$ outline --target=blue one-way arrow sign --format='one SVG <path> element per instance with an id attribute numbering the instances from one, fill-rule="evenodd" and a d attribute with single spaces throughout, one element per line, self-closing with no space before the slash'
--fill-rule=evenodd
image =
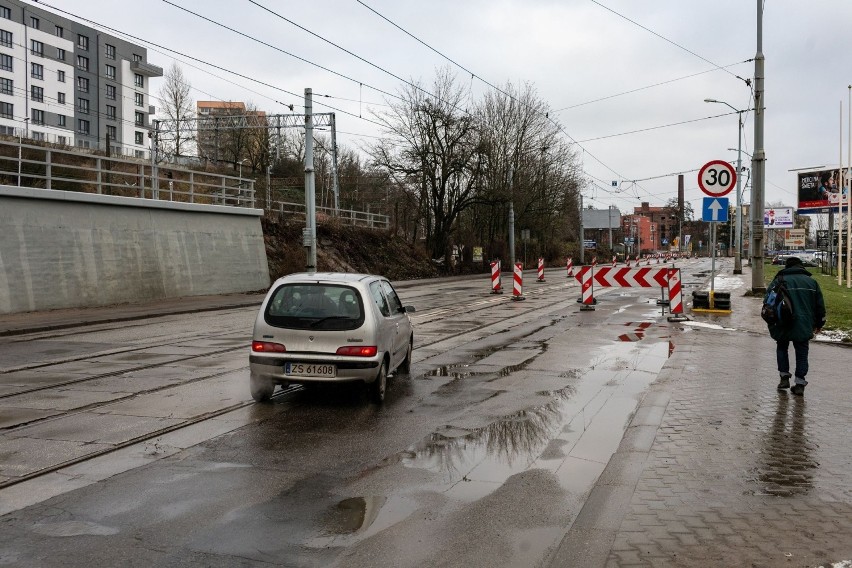
<path id="1" fill-rule="evenodd" d="M 702 220 L 706 222 L 728 222 L 729 198 L 705 197 L 703 199 Z"/>

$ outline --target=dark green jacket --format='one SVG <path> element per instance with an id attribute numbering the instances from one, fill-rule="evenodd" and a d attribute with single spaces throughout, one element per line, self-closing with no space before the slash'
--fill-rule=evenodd
<path id="1" fill-rule="evenodd" d="M 810 273 L 801 266 L 794 266 L 781 270 L 767 289 L 767 296 L 777 284 L 779 275 L 783 275 L 793 305 L 794 321 L 790 327 L 772 324 L 768 325 L 771 337 L 776 340 L 806 341 L 812 338 L 814 329 L 824 327 L 826 311 L 822 292 L 817 282 L 812 278 Z"/>

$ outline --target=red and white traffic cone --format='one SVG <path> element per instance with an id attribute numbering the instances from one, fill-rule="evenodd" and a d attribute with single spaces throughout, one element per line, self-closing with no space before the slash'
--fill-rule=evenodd
<path id="1" fill-rule="evenodd" d="M 492 286 L 491 294 L 502 294 L 503 292 L 501 281 L 501 265 L 500 261 L 491 262 L 491 288 Z"/>
<path id="2" fill-rule="evenodd" d="M 537 282 L 545 282 L 544 273 L 544 261 L 543 257 L 538 259 L 537 272 L 538 275 Z"/>
<path id="3" fill-rule="evenodd" d="M 572 259 L 571 257 L 567 257 L 566 265 L 567 273 L 567 277 L 572 279 L 573 275 L 573 266 Z"/>
<path id="4" fill-rule="evenodd" d="M 522 296 L 523 267 L 521 263 L 516 263 L 514 268 L 513 291 L 513 295 L 512 300 L 518 301 L 526 299 Z"/>

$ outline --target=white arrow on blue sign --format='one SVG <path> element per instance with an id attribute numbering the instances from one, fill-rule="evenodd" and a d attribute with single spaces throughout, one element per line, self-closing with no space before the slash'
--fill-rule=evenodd
<path id="1" fill-rule="evenodd" d="M 728 222 L 729 202 L 729 198 L 708 197 L 703 198 L 702 216 L 702 220 L 706 222 Z"/>

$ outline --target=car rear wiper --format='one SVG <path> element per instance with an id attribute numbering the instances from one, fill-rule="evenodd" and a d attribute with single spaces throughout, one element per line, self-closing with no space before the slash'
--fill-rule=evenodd
<path id="1" fill-rule="evenodd" d="M 353 319 L 347 316 L 335 315 L 333 316 L 329 316 L 323 317 L 313 322 L 309 326 L 310 328 L 314 328 L 319 325 L 319 324 L 329 320 L 333 320 L 346 319 L 348 320 Z"/>

